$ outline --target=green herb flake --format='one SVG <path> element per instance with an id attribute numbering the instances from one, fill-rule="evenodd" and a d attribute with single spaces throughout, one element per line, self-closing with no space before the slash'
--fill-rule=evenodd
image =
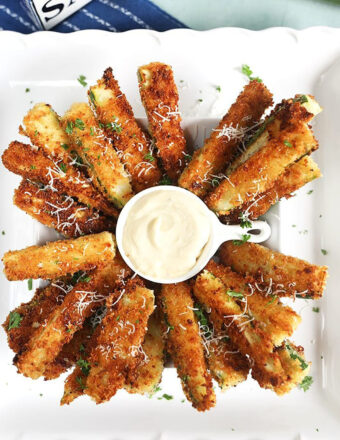
<path id="1" fill-rule="evenodd" d="M 77 79 L 80 84 L 84 87 L 86 87 L 87 86 L 87 82 L 84 80 L 86 80 L 86 76 L 82 75 L 80 75 Z"/>
<path id="2" fill-rule="evenodd" d="M 116 321 L 119 321 L 120 320 L 120 316 L 118 315 L 116 319 Z"/>
<path id="3" fill-rule="evenodd" d="M 82 131 L 85 129 L 85 125 L 83 121 L 79 118 L 76 118 L 76 119 L 74 123 L 75 127 Z"/>
<path id="4" fill-rule="evenodd" d="M 5 235 L 5 231 L 3 229 L 2 231 L 2 235 Z"/>
<path id="5" fill-rule="evenodd" d="M 85 352 L 85 347 L 81 342 L 79 349 L 80 352 Z"/>
<path id="6" fill-rule="evenodd" d="M 80 376 L 76 376 L 76 380 L 79 385 L 81 390 L 85 390 L 86 389 L 86 385 L 83 382 L 82 378 Z"/>
<path id="7" fill-rule="evenodd" d="M 292 148 L 293 146 L 289 141 L 285 140 L 284 139 L 284 143 L 287 147 Z"/>
<path id="8" fill-rule="evenodd" d="M 299 385 L 299 388 L 303 390 L 305 393 L 308 390 L 313 383 L 313 377 L 311 376 L 306 376 Z"/>
<path id="9" fill-rule="evenodd" d="M 87 377 L 90 371 L 91 367 L 88 361 L 81 358 L 77 361 L 77 365 L 81 368 L 82 373 Z"/>
<path id="10" fill-rule="evenodd" d="M 121 133 L 123 129 L 121 125 L 116 121 L 113 121 L 113 122 L 105 124 L 105 126 L 103 128 L 105 127 L 113 132 L 115 132 L 119 134 Z"/>
<path id="11" fill-rule="evenodd" d="M 289 344 L 286 344 L 286 347 L 290 355 L 290 356 L 293 360 L 297 360 L 300 362 L 300 366 L 302 370 L 304 370 L 308 367 L 308 363 L 300 356 L 296 350 L 292 348 Z"/>
<path id="12" fill-rule="evenodd" d="M 68 121 L 65 129 L 66 133 L 70 135 L 71 134 L 72 134 L 74 126 L 74 123 L 72 121 Z"/>
<path id="13" fill-rule="evenodd" d="M 233 240 L 233 244 L 238 246 L 243 244 L 247 242 L 251 237 L 251 235 L 249 234 L 243 234 L 241 240 Z"/>
<path id="14" fill-rule="evenodd" d="M 211 180 L 211 185 L 213 188 L 218 186 L 219 184 L 219 180 L 216 178 L 215 178 Z"/>
<path id="15" fill-rule="evenodd" d="M 10 312 L 9 317 L 9 321 L 8 330 L 10 330 L 14 328 L 19 328 L 22 320 L 23 318 L 20 314 L 14 311 L 15 312 Z"/>
<path id="16" fill-rule="evenodd" d="M 252 76 L 253 72 L 250 68 L 249 65 L 243 64 L 242 67 L 242 73 L 249 78 L 250 81 L 256 80 L 257 82 L 261 83 L 262 81 L 263 80 L 258 77 L 254 77 Z"/>
<path id="17" fill-rule="evenodd" d="M 323 255 L 327 255 L 328 253 L 328 251 L 324 249 L 321 249 L 321 252 Z"/>
<path id="18" fill-rule="evenodd" d="M 318 307 L 313 307 L 312 310 L 313 312 L 318 313 L 320 312 L 320 308 Z"/>
<path id="19" fill-rule="evenodd" d="M 159 182 L 159 185 L 172 185 L 172 181 L 171 180 L 168 176 L 164 176 Z"/>
<path id="20" fill-rule="evenodd" d="M 240 224 L 241 228 L 250 228 L 252 227 L 252 223 L 246 215 L 247 214 L 241 213 L 239 217 L 240 221 Z"/>
<path id="21" fill-rule="evenodd" d="M 307 195 L 311 195 L 313 192 L 313 190 L 309 190 L 307 193 Z"/>
<path id="22" fill-rule="evenodd" d="M 69 145 L 65 144 L 61 144 L 61 148 L 65 149 L 63 150 L 68 150 L 69 149 Z"/>
<path id="23" fill-rule="evenodd" d="M 95 132 L 94 131 L 94 127 L 90 127 L 90 135 L 93 136 L 94 136 Z"/>
<path id="24" fill-rule="evenodd" d="M 299 102 L 301 104 L 307 103 L 308 101 L 308 97 L 305 95 L 301 95 L 293 99 L 294 104 L 295 102 Z"/>
<path id="25" fill-rule="evenodd" d="M 33 282 L 32 278 L 31 278 L 27 280 L 28 286 L 28 290 L 29 290 L 31 291 L 33 287 Z"/>
<path id="26" fill-rule="evenodd" d="M 198 99 L 199 102 L 203 102 L 203 99 L 201 98 Z"/>
<path id="27" fill-rule="evenodd" d="M 153 154 L 148 153 L 144 155 L 144 159 L 150 162 L 153 162 L 155 158 L 151 155 Z"/>
<path id="28" fill-rule="evenodd" d="M 162 395 L 162 399 L 163 398 L 167 400 L 173 400 L 173 396 L 165 393 Z"/>
<path id="29" fill-rule="evenodd" d="M 277 296 L 272 294 L 270 296 L 271 300 L 266 304 L 269 305 L 270 305 L 274 303 L 274 302 L 277 298 Z"/>
<path id="30" fill-rule="evenodd" d="M 66 173 L 67 169 L 66 165 L 62 162 L 59 164 L 59 168 L 65 173 Z"/>
<path id="31" fill-rule="evenodd" d="M 26 88 L 25 91 L 26 93 L 30 92 L 30 88 Z"/>
<path id="32" fill-rule="evenodd" d="M 39 133 L 38 130 L 35 130 L 34 135 L 37 136 L 38 136 Z"/>
<path id="33" fill-rule="evenodd" d="M 245 296 L 242 293 L 233 291 L 231 290 L 227 290 L 226 293 L 229 297 L 239 298 L 243 298 Z"/>
<path id="34" fill-rule="evenodd" d="M 34 165 L 30 165 L 30 169 L 32 170 L 36 169 L 36 166 Z"/>
<path id="35" fill-rule="evenodd" d="M 218 92 L 221 92 L 221 87 L 219 86 L 217 86 L 215 87 Z"/>

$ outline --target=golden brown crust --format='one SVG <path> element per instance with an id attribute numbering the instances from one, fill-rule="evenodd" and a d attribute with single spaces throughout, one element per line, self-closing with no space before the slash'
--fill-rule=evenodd
<path id="1" fill-rule="evenodd" d="M 154 300 L 153 291 L 141 286 L 139 280 L 130 280 L 121 292 L 122 296 L 118 303 L 116 308 L 113 307 L 116 301 L 112 301 L 109 297 L 107 303 L 108 311 L 100 326 L 100 333 L 97 339 L 97 345 L 91 352 L 89 359 L 90 367 L 90 371 L 86 381 L 85 393 L 89 395 L 97 404 L 109 400 L 125 383 L 127 371 L 134 369 L 140 360 L 140 355 L 141 345 L 144 339 L 147 327 L 147 322 L 154 308 Z"/>
<path id="2" fill-rule="evenodd" d="M 275 346 L 279 346 L 288 337 L 292 335 L 301 321 L 301 317 L 293 310 L 288 306 L 283 305 L 275 295 L 264 296 L 257 287 L 255 280 L 249 276 L 245 277 L 237 273 L 232 271 L 230 267 L 219 265 L 211 260 L 205 268 L 215 276 L 219 278 L 225 285 L 231 285 L 233 290 L 242 294 L 246 301 L 246 307 L 250 310 L 251 314 L 258 322 L 260 327 L 268 336 L 272 341 Z"/>
<path id="3" fill-rule="evenodd" d="M 268 384 L 276 386 L 283 382 L 284 374 L 278 355 L 274 351 L 274 346 L 270 338 L 262 329 L 259 324 L 249 313 L 249 311 L 244 311 L 244 306 L 239 305 L 235 298 L 225 293 L 228 291 L 233 291 L 233 284 L 225 285 L 220 279 L 215 277 L 209 271 L 205 271 L 198 276 L 194 284 L 194 294 L 200 303 L 212 310 L 210 317 L 216 329 L 223 330 L 222 324 L 227 325 L 228 334 L 233 342 L 244 356 L 249 355 L 255 365 L 261 372 L 261 378 L 260 385 L 264 387 Z"/>
<path id="4" fill-rule="evenodd" d="M 314 117 L 300 103 L 292 100 L 284 101 L 274 109 L 273 113 L 266 122 L 266 129 L 255 141 L 262 145 L 258 150 L 229 174 L 227 179 L 221 182 L 219 186 L 205 198 L 209 208 L 221 215 L 228 215 L 231 210 L 244 204 L 255 200 L 258 195 L 272 188 L 276 180 L 284 171 L 286 167 L 317 148 L 318 144 L 307 124 Z"/>
<path id="5" fill-rule="evenodd" d="M 98 81 L 97 85 L 90 88 L 89 92 L 90 102 L 94 105 L 97 116 L 99 120 L 103 125 L 107 136 L 112 139 L 114 145 L 125 167 L 131 178 L 131 182 L 133 189 L 137 192 L 152 186 L 157 185 L 161 177 L 161 174 L 157 164 L 156 158 L 152 157 L 151 142 L 137 123 L 134 117 L 133 111 L 125 95 L 121 91 L 117 82 L 112 73 L 112 68 L 109 68 L 104 71 L 103 78 Z"/>
<path id="6" fill-rule="evenodd" d="M 185 165 L 186 143 L 181 125 L 181 117 L 178 108 L 178 104 L 179 98 L 171 67 L 165 64 L 157 62 L 153 62 L 138 69 L 140 95 L 148 117 L 149 129 L 152 135 L 155 140 L 158 151 L 158 155 L 166 172 L 175 184 L 179 176 Z"/>
<path id="7" fill-rule="evenodd" d="M 213 389 L 211 376 L 207 369 L 201 340 L 198 325 L 193 311 L 194 305 L 189 285 L 185 283 L 180 283 L 168 285 L 164 284 L 161 291 L 160 300 L 165 322 L 167 326 L 167 338 L 166 343 L 167 349 L 173 360 L 182 383 L 183 390 L 187 398 L 198 411 L 204 411 L 209 409 L 215 405 L 216 401 L 215 394 Z"/>
<path id="8" fill-rule="evenodd" d="M 111 202 L 118 208 L 122 208 L 133 194 L 129 179 L 117 154 L 97 122 L 93 113 L 89 106 L 85 103 L 74 103 L 61 119 L 62 127 L 69 132 L 71 146 L 78 154 L 85 165 L 87 165 L 87 171 L 97 189 Z"/>
<path id="9" fill-rule="evenodd" d="M 30 180 L 43 184 L 50 189 L 76 198 L 82 203 L 98 209 L 110 216 L 118 217 L 118 212 L 99 192 L 95 190 L 90 181 L 77 169 L 71 165 L 67 165 L 59 159 L 53 160 L 49 158 L 40 150 L 34 148 L 29 145 L 14 141 L 9 146 L 2 155 L 2 161 L 5 167 L 10 171 Z"/>
<path id="10" fill-rule="evenodd" d="M 61 305 L 55 308 L 48 318 L 45 326 L 37 328 L 25 347 L 15 358 L 15 363 L 18 367 L 18 371 L 26 376 L 36 379 L 44 374 L 47 367 L 55 359 L 62 349 L 63 346 L 71 340 L 76 331 L 82 328 L 84 321 L 97 309 L 104 304 L 108 294 L 113 291 L 125 267 L 119 259 L 100 269 L 96 269 L 90 272 L 69 291 Z"/>
<path id="11" fill-rule="evenodd" d="M 225 265 L 230 266 L 237 272 L 250 275 L 256 279 L 257 284 L 264 295 L 272 294 L 281 297 L 291 297 L 295 298 L 297 296 L 316 299 L 322 297 L 328 275 L 327 266 L 317 266 L 300 259 L 291 256 L 287 256 L 258 244 L 252 243 L 245 243 L 239 246 L 230 241 L 223 244 L 220 250 L 220 258 Z"/>
<path id="12" fill-rule="evenodd" d="M 204 197 L 213 187 L 214 177 L 226 168 L 227 164 L 232 160 L 239 146 L 247 131 L 259 122 L 266 108 L 272 105 L 272 95 L 263 83 L 254 80 L 245 86 L 243 90 L 233 104 L 206 141 L 203 147 L 195 152 L 192 159 L 184 170 L 179 179 L 179 185 L 189 190 L 200 197 Z"/>
<path id="13" fill-rule="evenodd" d="M 115 240 L 113 234 L 106 232 L 84 236 L 73 239 L 50 242 L 43 246 L 31 246 L 21 250 L 9 251 L 5 253 L 2 260 L 4 264 L 4 272 L 8 280 L 22 280 L 32 278 L 53 279 L 82 270 L 90 270 L 96 267 L 101 268 L 113 259 L 115 255 Z"/>
<path id="14" fill-rule="evenodd" d="M 310 156 L 306 156 L 286 168 L 284 172 L 277 178 L 272 188 L 263 193 L 258 195 L 255 200 L 244 204 L 237 208 L 231 211 L 230 215 L 223 220 L 230 222 L 238 222 L 243 217 L 255 220 L 266 213 L 272 205 L 276 204 L 281 198 L 291 198 L 294 192 L 309 182 L 321 176 L 321 172 L 317 165 Z"/>
<path id="15" fill-rule="evenodd" d="M 21 209 L 44 225 L 53 228 L 68 238 L 75 238 L 83 235 L 99 233 L 100 232 L 113 230 L 115 225 L 115 220 L 105 216 L 93 209 L 79 203 L 70 197 L 54 192 L 48 188 L 43 189 L 32 183 L 27 180 L 23 180 L 20 185 L 15 191 L 13 201 L 14 204 Z"/>

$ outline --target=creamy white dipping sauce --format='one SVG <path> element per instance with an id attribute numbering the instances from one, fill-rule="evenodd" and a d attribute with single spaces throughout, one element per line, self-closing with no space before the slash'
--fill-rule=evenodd
<path id="1" fill-rule="evenodd" d="M 195 200 L 189 193 L 174 191 L 158 190 L 142 196 L 132 207 L 127 216 L 123 231 L 122 243 L 124 252 L 139 272 L 153 278 L 174 278 L 184 275 L 194 267 L 211 235 L 211 222 L 208 213 L 201 204 L 199 199 Z"/>

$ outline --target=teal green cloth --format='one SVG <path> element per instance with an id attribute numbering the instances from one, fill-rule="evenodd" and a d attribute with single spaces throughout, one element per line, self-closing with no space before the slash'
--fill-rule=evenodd
<path id="1" fill-rule="evenodd" d="M 239 27 L 256 30 L 279 26 L 289 27 L 300 29 L 312 26 L 325 26 L 340 27 L 340 0 L 151 0 L 156 4 L 169 13 L 193 29 L 203 30 L 226 26 Z"/>

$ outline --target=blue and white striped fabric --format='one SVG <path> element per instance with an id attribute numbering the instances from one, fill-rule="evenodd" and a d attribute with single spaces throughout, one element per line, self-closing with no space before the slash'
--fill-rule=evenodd
<path id="1" fill-rule="evenodd" d="M 53 31 L 64 32 L 70 32 L 85 29 L 101 29 L 115 32 L 124 31 L 132 29 L 151 29 L 159 31 L 164 31 L 170 29 L 187 27 L 185 25 L 162 10 L 157 6 L 148 0 L 93 0 L 80 10 L 55 27 L 54 26 Z M 27 14 L 25 10 L 18 0 L 0 0 L 0 30 L 10 30 L 25 33 L 30 33 L 39 30 Z"/>

